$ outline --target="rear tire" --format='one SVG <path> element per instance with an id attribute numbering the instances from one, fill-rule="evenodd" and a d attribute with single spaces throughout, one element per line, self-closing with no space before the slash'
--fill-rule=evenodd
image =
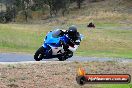
<path id="1" fill-rule="evenodd" d="M 36 52 L 34 56 L 34 59 L 37 61 L 39 61 L 43 59 L 44 55 L 44 48 L 41 46 Z"/>
<path id="2" fill-rule="evenodd" d="M 65 61 L 67 59 L 72 57 L 73 56 L 73 52 L 69 50 L 70 51 L 65 52 L 61 57 L 58 57 L 59 61 Z"/>
<path id="3" fill-rule="evenodd" d="M 71 58 L 73 56 L 73 52 L 69 50 L 68 53 L 68 58 Z"/>
<path id="4" fill-rule="evenodd" d="M 58 57 L 59 61 L 65 61 L 67 59 L 64 57 L 59 57 L 59 59 Z"/>

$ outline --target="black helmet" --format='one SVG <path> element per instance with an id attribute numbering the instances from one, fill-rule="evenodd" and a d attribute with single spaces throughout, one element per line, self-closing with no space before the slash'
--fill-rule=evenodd
<path id="1" fill-rule="evenodd" d="M 75 38 L 77 34 L 77 28 L 74 26 L 73 26 L 69 27 L 69 29 L 67 31 L 68 34 L 70 38 Z"/>

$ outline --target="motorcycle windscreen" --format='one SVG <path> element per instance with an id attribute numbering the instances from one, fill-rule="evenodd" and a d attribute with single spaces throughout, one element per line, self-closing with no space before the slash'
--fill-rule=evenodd
<path id="1" fill-rule="evenodd" d="M 47 44 L 53 43 L 57 43 L 55 44 L 59 43 L 60 39 L 60 37 L 55 37 L 53 36 L 54 32 L 54 31 L 47 34 L 47 38 L 45 39 L 45 43 L 49 43 Z"/>

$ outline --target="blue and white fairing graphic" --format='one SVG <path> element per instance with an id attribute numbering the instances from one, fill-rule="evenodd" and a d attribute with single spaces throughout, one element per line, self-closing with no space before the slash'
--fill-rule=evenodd
<path id="1" fill-rule="evenodd" d="M 60 36 L 61 31 L 59 30 L 53 30 L 55 31 L 51 31 L 47 34 L 45 39 L 44 40 L 44 44 L 42 45 L 45 49 L 47 46 L 47 45 L 55 47 L 60 47 L 60 41 L 62 41 L 66 43 L 68 42 L 68 36 L 66 35 Z"/>
<path id="2" fill-rule="evenodd" d="M 44 38 L 44 42 L 42 46 L 44 47 L 46 51 L 45 52 L 46 55 L 48 56 L 52 55 L 56 55 L 61 54 L 65 52 L 62 45 L 61 46 L 61 41 L 64 41 L 62 42 L 66 44 L 69 42 L 67 41 L 71 41 L 70 40 L 68 36 L 68 34 L 61 35 L 62 31 L 60 30 L 56 30 L 48 32 L 48 35 L 47 33 L 45 40 Z M 79 46 L 80 45 L 75 45 L 74 48 L 71 46 L 70 45 L 68 49 L 73 52 L 75 52 Z M 81 33 L 80 35 L 80 39 L 81 41 L 84 37 Z"/>

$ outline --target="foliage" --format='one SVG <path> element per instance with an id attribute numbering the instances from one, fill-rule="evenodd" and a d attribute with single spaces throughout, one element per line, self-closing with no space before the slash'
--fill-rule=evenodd
<path id="1" fill-rule="evenodd" d="M 25 16 L 23 17 L 26 22 L 27 22 L 29 18 L 32 18 L 32 15 L 29 13 L 32 13 L 32 11 L 39 11 L 39 10 L 43 12 L 44 14 L 45 9 L 49 10 L 50 17 L 51 16 L 57 16 L 59 12 L 64 16 L 68 10 L 69 8 L 71 3 L 77 3 L 77 5 L 80 10 L 81 7 L 81 3 L 85 0 L 3 0 L 0 2 L 6 5 L 6 12 L 10 12 L 9 16 L 10 15 L 12 14 L 12 15 L 11 19 L 13 16 L 14 20 L 18 14 L 19 16 L 19 13 L 23 13 L 21 15 Z"/>

